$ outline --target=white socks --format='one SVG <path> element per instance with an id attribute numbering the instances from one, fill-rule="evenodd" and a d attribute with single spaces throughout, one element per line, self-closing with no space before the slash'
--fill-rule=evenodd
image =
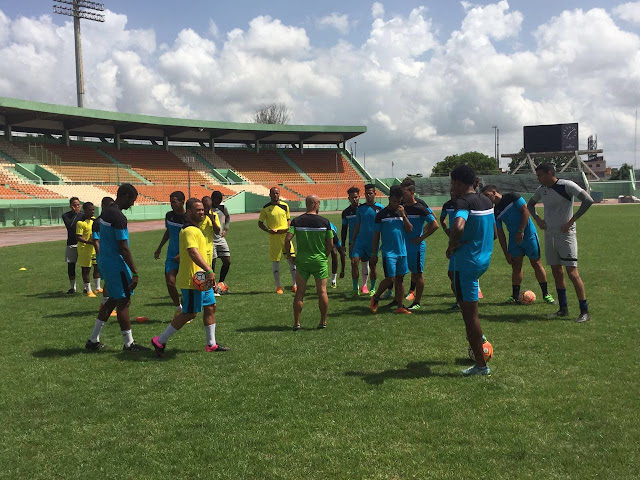
<path id="1" fill-rule="evenodd" d="M 123 338 L 124 346 L 127 347 L 134 343 L 134 342 L 131 329 L 125 331 L 121 331 Z"/>
<path id="2" fill-rule="evenodd" d="M 335 274 L 332 274 L 332 278 L 331 282 L 333 283 L 336 283 L 337 279 L 337 273 L 333 273 Z"/>
<path id="3" fill-rule="evenodd" d="M 362 281 L 362 285 L 365 286 L 367 283 L 369 275 L 369 266 L 367 262 L 361 262 Z"/>
<path id="4" fill-rule="evenodd" d="M 84 285 L 84 289 L 87 293 L 92 291 L 91 284 L 90 282 L 85 282 Z"/>
<path id="5" fill-rule="evenodd" d="M 208 346 L 212 346 L 216 345 L 215 334 L 215 329 L 216 325 L 215 323 L 211 325 L 205 325 L 206 337 Z"/>
<path id="6" fill-rule="evenodd" d="M 281 287 L 281 284 L 279 270 L 280 262 L 278 262 L 274 261 L 273 263 L 272 261 L 272 268 L 273 274 L 275 281 L 277 287 Z"/>
<path id="7" fill-rule="evenodd" d="M 159 342 L 163 345 L 167 343 L 170 338 L 176 333 L 179 331 L 176 329 L 171 325 L 170 324 L 160 336 L 159 338 Z"/>
<path id="8" fill-rule="evenodd" d="M 76 280 L 74 279 L 72 280 L 70 280 L 70 289 L 72 289 L 72 290 L 76 291 Z"/>
<path id="9" fill-rule="evenodd" d="M 91 342 L 95 343 L 99 342 L 99 337 L 102 329 L 106 323 L 98 319 L 96 319 L 96 321 L 90 337 Z"/>
<path id="10" fill-rule="evenodd" d="M 94 281 L 94 290 L 96 290 L 100 289 L 100 283 L 101 279 L 99 278 L 95 278 Z"/>
<path id="11" fill-rule="evenodd" d="M 296 267 L 294 263 L 289 262 L 289 266 L 292 279 L 292 284 L 295 285 L 296 285 Z"/>

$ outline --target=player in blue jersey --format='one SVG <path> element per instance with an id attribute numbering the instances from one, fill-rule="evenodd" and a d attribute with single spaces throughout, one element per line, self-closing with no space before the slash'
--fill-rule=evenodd
<path id="1" fill-rule="evenodd" d="M 345 255 L 347 247 L 347 233 L 349 237 L 349 256 L 351 260 L 352 256 L 354 241 L 354 233 L 356 222 L 356 214 L 359 206 L 360 188 L 353 186 L 347 190 L 348 198 L 350 205 L 342 211 L 342 225 L 341 234 L 342 254 Z M 351 261 L 351 265 L 352 280 L 353 286 L 353 296 L 359 296 L 359 273 L 358 264 Z M 368 272 L 368 264 L 367 266 L 367 274 Z"/>
<path id="2" fill-rule="evenodd" d="M 341 267 L 340 278 L 344 278 L 345 272 L 345 255 L 342 244 L 339 238 L 338 233 L 337 227 L 330 221 L 330 226 L 333 233 L 333 247 L 331 252 L 332 268 L 332 274 L 330 287 L 334 289 L 337 288 L 338 257 L 340 254 Z"/>
<path id="3" fill-rule="evenodd" d="M 89 350 L 101 350 L 105 345 L 99 340 L 99 336 L 111 313 L 115 307 L 124 342 L 123 351 L 137 351 L 145 349 L 135 343 L 132 336 L 129 312 L 130 298 L 138 284 L 138 273 L 129 246 L 129 237 L 126 218 L 122 211 L 132 207 L 138 195 L 137 191 L 133 185 L 126 183 L 118 187 L 117 196 L 115 202 L 104 209 L 100 216 L 100 233 L 98 265 L 109 294 L 109 299 L 100 310 L 91 335 L 85 346 Z"/>
<path id="4" fill-rule="evenodd" d="M 401 184 L 404 210 L 413 227 L 412 231 L 406 235 L 406 245 L 408 266 L 411 273 L 411 284 L 409 294 L 405 299 L 412 302 L 408 309 L 414 311 L 421 309 L 420 303 L 425 284 L 423 273 L 426 249 L 425 239 L 434 233 L 439 227 L 438 223 L 432 211 L 425 202 L 415 197 L 415 182 L 407 176 Z"/>
<path id="5" fill-rule="evenodd" d="M 95 250 L 96 258 L 96 262 L 98 262 L 100 250 L 100 222 L 101 214 L 95 220 L 92 225 L 92 237 Z M 103 211 L 114 202 L 114 198 L 106 196 L 102 198 L 101 203 L 101 212 Z M 106 284 L 102 290 L 102 298 L 101 302 L 100 309 L 102 309 L 104 304 L 108 301 L 108 290 Z M 112 311 L 110 316 L 116 316 L 116 312 Z"/>
<path id="6" fill-rule="evenodd" d="M 353 240 L 349 247 L 352 269 L 357 269 L 361 261 L 362 268 L 362 293 L 369 294 L 373 296 L 375 293 L 377 277 L 375 266 L 371 261 L 372 253 L 375 253 L 377 259 L 377 252 L 371 252 L 374 230 L 374 223 L 376 215 L 383 209 L 383 206 L 375 201 L 375 185 L 368 183 L 365 187 L 365 196 L 366 202 L 358 206 L 356 213 L 355 225 L 353 233 Z M 371 277 L 371 289 L 367 289 L 367 281 L 369 274 Z"/>
<path id="7" fill-rule="evenodd" d="M 519 304 L 520 289 L 523 277 L 522 267 L 524 256 L 528 257 L 542 291 L 542 296 L 546 303 L 555 304 L 554 298 L 548 292 L 546 272 L 541 262 L 540 244 L 536 229 L 532 221 L 524 199 L 516 193 L 501 194 L 496 185 L 485 185 L 481 192 L 490 199 L 495 206 L 494 212 L 496 221 L 498 239 L 507 261 L 512 267 L 512 295 L 507 299 L 506 304 Z M 508 244 L 503 229 L 503 223 L 506 227 L 509 235 Z"/>
<path id="8" fill-rule="evenodd" d="M 176 278 L 179 268 L 179 261 L 175 259 L 179 254 L 179 234 L 186 222 L 185 197 L 184 193 L 180 191 L 175 191 L 170 194 L 171 211 L 167 212 L 165 219 L 165 231 L 158 247 L 154 253 L 154 257 L 157 261 L 160 256 L 162 248 L 167 241 L 169 241 L 165 262 L 165 278 L 167 289 L 175 308 L 177 314 L 182 313 L 182 307 L 180 299 L 180 295 L 176 287 Z"/>
<path id="9" fill-rule="evenodd" d="M 490 375 L 491 371 L 486 365 L 482 346 L 483 342 L 483 334 L 478 318 L 478 279 L 489 267 L 495 232 L 495 221 L 492 202 L 485 196 L 477 194 L 474 189 L 475 173 L 471 167 L 463 165 L 454 169 L 451 173 L 452 192 L 456 198 L 454 205 L 455 210 L 454 219 L 450 232 L 449 243 L 446 253 L 447 258 L 454 258 L 454 283 L 457 299 L 460 305 L 465 324 L 468 341 L 475 355 L 476 364 L 462 371 L 463 375 Z"/>
<path id="10" fill-rule="evenodd" d="M 448 201 L 444 203 L 441 209 L 440 222 L 444 232 L 450 238 L 450 229 L 453 224 L 455 210 L 454 206 L 455 198 L 452 192 L 450 192 L 451 197 Z M 448 271 L 448 276 L 450 280 L 450 285 L 455 298 L 455 295 L 453 264 L 454 260 L 452 256 L 449 260 Z M 456 300 L 451 307 L 450 310 L 459 310 L 458 302 Z"/>
<path id="11" fill-rule="evenodd" d="M 374 222 L 374 233 L 371 249 L 372 253 L 371 262 L 374 269 L 377 261 L 378 243 L 382 238 L 382 257 L 383 269 L 385 277 L 375 294 L 371 298 L 370 307 L 371 313 L 376 313 L 381 295 L 388 289 L 395 287 L 395 299 L 389 306 L 396 308 L 396 313 L 409 314 L 412 313 L 403 306 L 404 294 L 403 280 L 408 270 L 406 243 L 406 235 L 412 232 L 413 226 L 408 218 L 404 208 L 401 204 L 402 200 L 402 189 L 398 184 L 390 188 L 389 205 L 376 214 Z"/>

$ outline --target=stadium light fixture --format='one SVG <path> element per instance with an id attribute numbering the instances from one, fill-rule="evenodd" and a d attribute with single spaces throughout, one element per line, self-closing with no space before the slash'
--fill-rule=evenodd
<path id="1" fill-rule="evenodd" d="M 84 107 L 84 83 L 81 44 L 80 19 L 83 19 L 100 22 L 104 22 L 105 18 L 103 14 L 95 12 L 101 12 L 105 11 L 104 4 L 86 0 L 53 0 L 53 13 L 74 17 L 74 23 L 75 50 L 76 68 L 77 98 L 78 107 Z"/>

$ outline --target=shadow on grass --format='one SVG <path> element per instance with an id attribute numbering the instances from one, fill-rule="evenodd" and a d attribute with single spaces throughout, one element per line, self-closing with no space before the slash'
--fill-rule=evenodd
<path id="1" fill-rule="evenodd" d="M 89 310 L 79 311 L 62 312 L 48 315 L 44 315 L 43 318 L 67 318 L 84 317 L 92 315 L 94 318 L 97 314 L 98 309 L 97 308 Z"/>
<path id="2" fill-rule="evenodd" d="M 431 369 L 430 365 L 443 365 L 447 362 L 438 361 L 434 362 L 412 362 L 407 364 L 406 368 L 400 369 L 392 369 L 379 372 L 371 372 L 351 371 L 345 372 L 345 376 L 352 376 L 361 377 L 363 381 L 371 385 L 380 385 L 389 379 L 410 380 L 429 377 L 433 376 L 440 377 L 456 378 L 460 376 L 459 374 L 449 373 L 433 373 Z"/>
<path id="3" fill-rule="evenodd" d="M 90 353 L 97 353 L 95 352 L 89 351 L 82 347 L 73 347 L 75 348 L 57 349 L 51 348 L 47 348 L 35 351 L 31 355 L 36 358 L 59 358 L 68 357 L 81 354 Z"/>
<path id="4" fill-rule="evenodd" d="M 196 350 L 167 349 L 162 358 L 158 357 L 152 348 L 143 347 L 143 350 L 136 352 L 121 351 L 115 355 L 117 359 L 121 361 L 138 362 L 157 362 L 173 360 L 180 354 L 185 353 L 197 353 Z"/>
<path id="5" fill-rule="evenodd" d="M 475 362 L 468 357 L 460 357 L 455 359 L 454 363 L 457 365 L 470 366 L 474 364 Z"/>
<path id="6" fill-rule="evenodd" d="M 66 294 L 66 292 L 60 291 L 53 292 L 41 292 L 33 294 L 26 294 L 22 296 L 29 297 L 41 299 L 52 299 L 70 297 L 68 298 L 75 296 L 70 294 Z"/>
<path id="7" fill-rule="evenodd" d="M 171 302 L 170 301 L 166 301 L 164 302 L 153 302 L 147 303 L 142 306 L 146 307 L 173 307 L 175 308 Z"/>
<path id="8" fill-rule="evenodd" d="M 256 326 L 236 329 L 236 332 L 244 333 L 245 332 L 273 332 L 292 331 L 292 326 L 276 325 L 264 325 L 262 326 Z"/>
<path id="9" fill-rule="evenodd" d="M 524 322 L 533 321 L 548 322 L 549 320 L 543 315 L 539 314 L 523 313 L 522 311 L 509 313 L 499 314 L 481 315 L 480 320 L 482 322 L 499 322 L 520 323 Z"/>

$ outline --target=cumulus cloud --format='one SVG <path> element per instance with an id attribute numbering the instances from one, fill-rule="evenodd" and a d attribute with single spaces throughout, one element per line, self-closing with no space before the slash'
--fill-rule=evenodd
<path id="1" fill-rule="evenodd" d="M 505 0 L 482 6 L 463 1 L 458 28 L 442 38 L 433 26 L 440 22 L 423 6 L 400 14 L 386 15 L 382 3 L 373 3 L 368 37 L 357 44 L 338 38 L 330 48 L 314 48 L 305 29 L 268 16 L 256 16 L 244 27 L 220 33 L 212 19 L 206 32 L 183 28 L 172 41 L 157 47 L 154 31 L 128 29 L 126 16 L 108 11 L 106 24 L 87 24 L 83 31 L 87 104 L 94 108 L 159 115 L 248 122 L 255 108 L 275 101 L 286 103 L 293 113 L 292 124 L 367 124 L 369 132 L 357 139 L 360 158 L 366 152 L 368 169 L 376 176 L 390 175 L 389 157 L 395 159 L 395 173 L 429 172 L 432 165 L 447 155 L 475 149 L 493 155 L 493 124 L 501 128 L 501 152 L 518 151 L 522 145 L 522 125 L 579 121 L 582 147 L 588 134 L 597 132 L 609 163 L 619 164 L 632 158 L 634 107 L 640 103 L 640 38 L 615 20 L 632 18 L 623 4 L 610 13 L 602 9 L 564 11 L 528 32 L 522 33 L 523 13 L 512 9 Z M 54 24 L 51 16 L 10 18 L 0 11 L 0 95 L 75 105 L 73 23 Z M 520 36 L 532 34 L 530 47 L 523 49 Z"/>
<path id="2" fill-rule="evenodd" d="M 614 15 L 636 26 L 640 26 L 640 2 L 629 2 L 620 5 L 614 8 L 613 11 Z"/>
<path id="3" fill-rule="evenodd" d="M 347 14 L 331 13 L 332 14 L 319 18 L 316 22 L 319 28 L 333 28 L 345 36 L 349 31 L 350 26 L 349 22 L 349 18 Z"/>

